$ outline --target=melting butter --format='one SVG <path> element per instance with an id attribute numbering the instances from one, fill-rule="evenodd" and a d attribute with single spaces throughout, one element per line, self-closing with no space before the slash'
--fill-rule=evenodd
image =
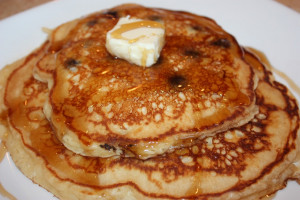
<path id="1" fill-rule="evenodd" d="M 108 32 L 106 36 L 106 47 L 110 54 L 119 58 L 125 59 L 127 61 L 134 64 L 145 67 L 148 67 L 156 63 L 159 57 L 164 44 L 165 33 L 165 29 L 163 24 L 155 21 L 144 20 L 138 19 L 131 19 L 128 17 L 120 18 L 120 19 L 113 29 Z"/>

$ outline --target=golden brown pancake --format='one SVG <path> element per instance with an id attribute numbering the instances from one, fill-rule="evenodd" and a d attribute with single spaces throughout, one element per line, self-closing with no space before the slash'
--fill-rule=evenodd
<path id="1" fill-rule="evenodd" d="M 67 148 L 81 155 L 100 157 L 107 157 L 115 155 L 123 155 L 137 157 L 144 159 L 172 151 L 177 148 L 184 146 L 191 146 L 195 139 L 214 135 L 219 132 L 245 124 L 257 113 L 254 91 L 256 84 L 255 76 L 250 66 L 244 61 L 242 51 L 234 38 L 219 27 L 213 20 L 188 13 L 148 8 L 136 5 L 122 5 L 63 25 L 53 31 L 50 37 L 50 46 L 46 50 L 46 55 L 37 64 L 35 77 L 42 81 L 47 82 L 50 90 L 49 97 L 44 107 L 45 115 L 51 123 L 57 137 Z M 106 33 L 114 27 L 120 17 L 129 16 L 135 18 L 161 21 L 166 27 L 165 45 L 162 50 L 159 60 L 155 65 L 149 68 L 140 67 L 121 59 L 116 58 L 109 54 L 105 47 Z"/>
<path id="2" fill-rule="evenodd" d="M 8 67 L 1 71 L 1 86 L 5 89 L 0 90 L 5 107 L 1 107 L 2 124 L 9 128 L 9 133 L 5 139 L 5 144 L 15 163 L 24 174 L 34 182 L 45 188 L 60 199 L 147 199 L 260 199 L 285 187 L 285 183 L 289 179 L 300 180 L 299 157 L 299 110 L 296 101 L 285 86 L 275 81 L 272 75 L 255 56 L 247 51 L 245 58 L 253 67 L 259 79 L 258 85 L 255 91 L 256 101 L 259 111 L 252 120 L 242 126 L 229 129 L 207 137 L 197 139 L 192 146 L 179 148 L 172 152 L 144 160 L 133 157 L 117 156 L 105 158 L 82 156 L 67 149 L 57 137 L 43 111 L 44 104 L 49 94 L 47 83 L 40 82 L 34 78 L 32 72 L 36 62 L 43 55 L 44 49 L 48 48 L 50 43 L 46 42 L 42 47 L 24 59 Z"/>

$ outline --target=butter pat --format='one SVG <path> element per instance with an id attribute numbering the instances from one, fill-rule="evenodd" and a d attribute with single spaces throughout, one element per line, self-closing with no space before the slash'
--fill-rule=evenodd
<path id="1" fill-rule="evenodd" d="M 148 67 L 154 64 L 158 60 L 161 51 L 164 44 L 165 32 L 164 25 L 160 23 L 155 21 L 150 21 L 125 17 L 120 19 L 113 29 L 108 32 L 106 36 L 106 47 L 110 54 L 119 58 L 124 59 L 131 63 L 144 67 Z"/>

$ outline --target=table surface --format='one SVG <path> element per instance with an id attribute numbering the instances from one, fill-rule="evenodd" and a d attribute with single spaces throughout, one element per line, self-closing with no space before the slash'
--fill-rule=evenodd
<path id="1" fill-rule="evenodd" d="M 27 1 L 21 0 L 0 0 L 0 20 L 18 13 L 26 10 L 53 0 L 25 0 Z M 300 1 L 298 0 L 276 0 L 276 1 L 281 3 L 300 13 Z"/>

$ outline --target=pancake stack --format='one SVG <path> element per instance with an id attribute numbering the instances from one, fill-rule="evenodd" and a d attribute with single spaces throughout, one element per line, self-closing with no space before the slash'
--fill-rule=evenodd
<path id="1" fill-rule="evenodd" d="M 64 24 L 53 30 L 44 44 L 26 57 L 4 68 L 1 72 L 1 124 L 7 128 L 8 134 L 3 140 L 17 167 L 29 178 L 61 199 L 257 199 L 264 198 L 285 187 L 286 181 L 290 179 L 299 180 L 299 110 L 296 100 L 285 86 L 275 81 L 272 74 L 255 54 L 239 45 L 233 36 L 227 33 L 211 19 L 189 13 L 126 4 L 96 13 Z M 127 16 L 164 23 L 166 33 L 165 43 L 157 63 L 147 68 L 134 65 L 125 60 L 112 56 L 105 47 L 106 33 L 113 28 L 120 18 Z"/>

